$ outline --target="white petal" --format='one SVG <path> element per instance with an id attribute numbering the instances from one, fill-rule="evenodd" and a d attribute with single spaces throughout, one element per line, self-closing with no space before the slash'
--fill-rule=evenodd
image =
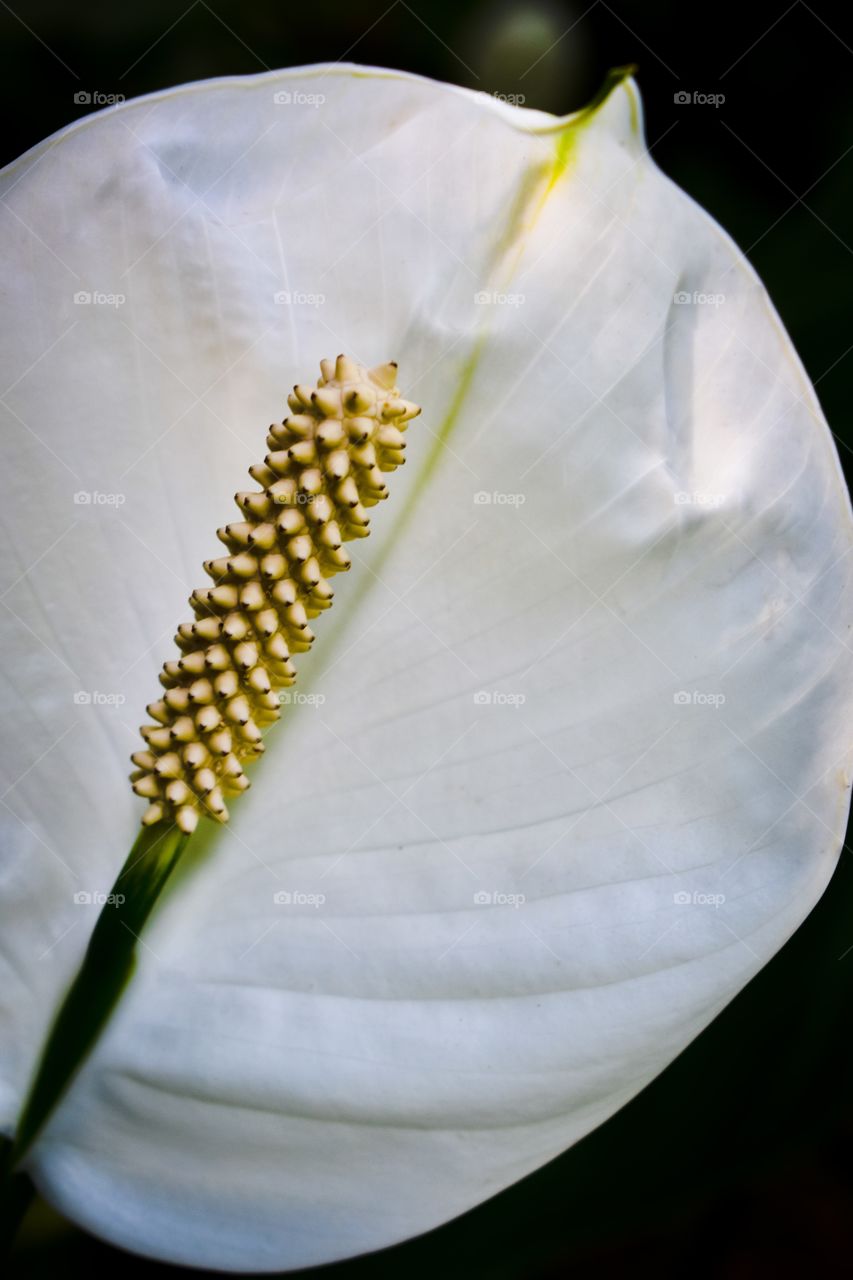
<path id="1" fill-rule="evenodd" d="M 625 83 L 595 115 L 563 123 L 409 77 L 337 67 L 198 86 L 129 104 L 65 132 L 5 175 L 24 267 L 12 279 L 18 314 L 6 382 L 33 364 L 7 400 L 44 445 L 15 422 L 8 443 L 29 481 L 5 509 L 21 567 L 45 553 L 6 597 L 19 615 L 9 772 L 27 742 L 26 767 L 62 720 L 78 726 L 16 787 L 19 896 L 7 945 L 20 985 L 9 1001 L 21 1048 L 8 1064 L 10 1107 L 21 1091 L 47 1012 L 78 956 L 69 941 L 37 961 L 33 938 L 58 935 L 79 910 L 37 839 L 53 844 L 90 888 L 105 888 L 125 851 L 138 807 L 118 777 L 188 590 L 287 386 L 342 348 L 370 362 L 398 358 L 404 392 L 426 407 L 410 434 L 409 458 L 337 598 L 298 686 L 326 701 L 292 707 L 225 832 L 207 837 L 145 937 L 140 970 L 104 1038 L 33 1153 L 32 1174 L 57 1207 L 113 1242 L 174 1261 L 248 1271 L 303 1266 L 378 1247 L 445 1221 L 543 1163 L 610 1115 L 668 1063 L 784 942 L 818 899 L 835 864 L 848 804 L 852 524 L 839 466 L 812 391 L 760 284 L 721 230 L 655 170 L 639 137 L 637 89 Z M 72 682 L 43 647 L 47 643 L 80 673 L 80 686 L 121 691 L 124 706 L 72 708 Z M 90 508 L 57 544 L 75 487 L 127 494 L 121 511 Z M 74 307 L 76 288 L 127 294 L 125 307 Z M 276 304 L 279 290 L 325 301 Z M 82 475 L 75 486 L 47 447 Z"/>

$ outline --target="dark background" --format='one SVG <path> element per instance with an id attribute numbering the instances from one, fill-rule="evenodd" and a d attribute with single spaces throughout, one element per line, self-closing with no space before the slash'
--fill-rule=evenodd
<path id="1" fill-rule="evenodd" d="M 646 108 L 647 137 L 658 164 L 716 217 L 742 247 L 762 276 L 819 393 L 849 479 L 852 456 L 848 405 L 853 342 L 849 300 L 853 294 L 853 26 L 836 5 L 782 0 L 775 6 L 612 1 L 318 0 L 298 4 L 259 0 L 150 0 L 136 9 L 93 0 L 72 6 L 64 0 L 0 0 L 0 27 L 4 44 L 2 163 L 93 108 L 73 100 L 79 91 L 133 96 L 191 80 L 338 59 L 397 67 L 494 92 L 525 95 L 527 105 L 562 113 L 585 104 L 610 66 L 635 62 Z M 838 1277 L 853 1274 L 853 1114 L 849 1020 L 853 1003 L 853 874 L 847 849 L 829 891 L 794 939 L 706 1032 L 633 1103 L 557 1161 L 473 1212 L 420 1239 L 373 1256 L 313 1271 L 316 1280 L 390 1280 L 399 1276 L 545 1280 L 564 1275 L 673 1278 Z M 176 1276 L 180 1270 L 135 1259 L 92 1240 L 38 1204 L 24 1225 L 11 1273 L 17 1278 L 53 1276 L 66 1269 L 118 1268 L 125 1277 Z M 694 90 L 726 96 L 722 106 L 677 104 L 675 93 Z"/>

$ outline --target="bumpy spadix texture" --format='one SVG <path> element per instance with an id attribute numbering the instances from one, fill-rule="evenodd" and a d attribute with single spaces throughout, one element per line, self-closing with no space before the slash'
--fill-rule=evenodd
<path id="1" fill-rule="evenodd" d="M 300 667 L 300 687 L 326 699 L 291 707 L 267 740 L 267 756 L 226 826 L 203 823 L 139 950 L 138 968 L 105 1035 L 32 1150 L 29 1167 L 43 1193 L 68 1216 L 125 1247 L 208 1269 L 281 1271 L 377 1248 L 442 1223 L 536 1169 L 609 1117 L 677 1056 L 791 935 L 820 896 L 837 862 L 848 807 L 853 688 L 853 524 L 833 442 L 805 373 L 760 282 L 725 232 L 657 169 L 644 144 L 638 88 L 624 81 L 596 110 L 559 119 L 392 71 L 330 66 L 185 87 L 93 116 L 36 149 L 2 176 L 4 335 L 0 356 L 4 493 L 2 579 L 0 721 L 4 790 L 0 1114 L 11 1129 L 51 1016 L 79 961 L 98 909 L 73 895 L 108 893 L 140 820 L 125 763 L 169 639 L 271 405 L 325 353 L 345 350 L 362 363 L 398 358 L 407 394 L 424 405 L 387 507 L 352 553 L 351 574 Z M 78 291 L 127 301 L 74 303 Z"/>
<path id="2" fill-rule="evenodd" d="M 332 604 L 329 578 L 351 566 L 342 542 L 369 534 L 367 510 L 389 495 L 383 475 L 404 463 L 404 431 L 420 407 L 400 398 L 394 362 L 368 370 L 342 354 L 334 361 L 323 359 L 318 387 L 297 384 L 287 400 L 293 415 L 270 427 L 265 462 L 249 470 L 262 489 L 235 495 L 245 519 L 217 530 L 230 554 L 204 563 L 215 586 L 195 591 L 190 600 L 196 621 L 181 625 L 175 640 L 183 656 L 165 664 L 160 680 L 167 693 L 146 709 L 157 723 L 142 727 L 147 749 L 134 754 L 133 790 L 151 801 L 142 821 L 149 824 L 169 817 L 185 832 L 194 831 L 201 813 L 223 823 L 229 817 L 224 795 L 238 795 L 250 785 L 242 766 L 263 752 L 262 730 L 280 718 L 280 691 L 293 685 L 297 673 L 290 657 L 310 648 L 314 636 L 307 623 Z"/>

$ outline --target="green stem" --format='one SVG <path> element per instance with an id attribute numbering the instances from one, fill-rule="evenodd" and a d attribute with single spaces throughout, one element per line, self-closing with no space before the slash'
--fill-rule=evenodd
<path id="1" fill-rule="evenodd" d="M 29 1177 L 24 1172 L 13 1175 L 6 1180 L 3 1199 L 0 1203 L 0 1256 L 5 1255 L 11 1247 L 21 1223 L 35 1196 L 35 1189 Z M 12 1145 L 8 1139 L 3 1139 L 0 1151 L 0 1164 L 5 1165 Z"/>
<path id="2" fill-rule="evenodd" d="M 190 838 L 172 824 L 164 821 L 143 828 L 132 848 L 95 925 L 82 965 L 59 1009 L 26 1100 L 14 1139 L 3 1154 L 4 1198 L 8 1203 L 15 1199 L 17 1180 L 12 1173 L 24 1158 L 99 1037 L 134 970 L 137 940 L 164 886 Z"/>

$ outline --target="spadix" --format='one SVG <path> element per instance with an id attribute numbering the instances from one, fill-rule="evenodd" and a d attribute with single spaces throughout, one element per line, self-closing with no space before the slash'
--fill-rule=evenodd
<path id="1" fill-rule="evenodd" d="M 307 622 L 329 607 L 333 597 L 327 578 L 351 566 L 341 543 L 369 533 L 366 510 L 389 495 L 382 475 L 404 463 L 404 430 L 420 408 L 398 397 L 395 362 L 368 371 L 342 354 L 336 361 L 322 360 L 322 378 L 316 389 L 297 384 L 288 400 L 293 415 L 270 427 L 264 464 L 250 468 L 263 490 L 236 494 L 236 501 L 249 519 L 218 530 L 231 555 L 204 563 L 216 586 L 192 593 L 196 622 L 182 625 L 175 639 L 184 656 L 166 663 L 161 678 L 167 693 L 147 709 L 155 724 L 142 727 L 147 749 L 134 754 L 133 790 L 150 801 L 142 821 L 148 825 L 170 818 L 186 833 L 194 831 L 201 813 L 223 823 L 229 818 L 223 795 L 238 795 L 249 786 L 242 762 L 254 760 L 263 752 L 262 729 L 279 719 L 279 690 L 293 685 L 296 673 L 290 655 L 307 650 L 314 638 Z"/>

